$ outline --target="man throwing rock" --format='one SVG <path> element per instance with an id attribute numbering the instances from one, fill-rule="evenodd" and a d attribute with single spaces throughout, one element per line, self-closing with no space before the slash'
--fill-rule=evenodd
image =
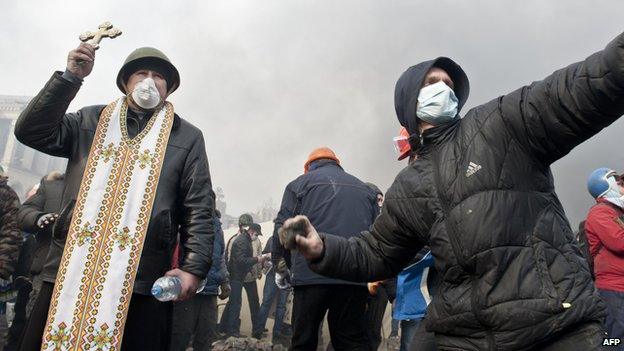
<path id="1" fill-rule="evenodd" d="M 307 258 L 312 269 L 320 274 L 357 281 L 375 281 L 395 276 L 424 245 L 429 244 L 441 281 L 437 295 L 428 307 L 426 319 L 427 329 L 434 332 L 439 350 L 596 350 L 601 346 L 604 308 L 555 191 L 550 165 L 624 114 L 624 35 L 620 35 L 604 49 L 545 78 L 472 109 L 461 119 L 458 115 L 468 96 L 469 86 L 465 72 L 452 60 L 442 57 L 410 67 L 398 80 L 395 91 L 395 107 L 399 121 L 410 133 L 409 141 L 418 158 L 398 174 L 386 197 L 382 212 L 369 231 L 348 239 L 328 234 L 319 234 L 305 217 L 290 219 L 283 227 L 293 230 L 302 224 L 306 227 L 296 237 L 297 248 Z"/>

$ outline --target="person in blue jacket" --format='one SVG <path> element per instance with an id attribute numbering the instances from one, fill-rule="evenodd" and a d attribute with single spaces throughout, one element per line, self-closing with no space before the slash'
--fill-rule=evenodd
<path id="1" fill-rule="evenodd" d="M 204 286 L 199 289 L 195 297 L 185 301 L 174 303 L 174 313 L 171 351 L 185 351 L 190 341 L 193 337 L 193 351 L 209 351 L 212 343 L 216 338 L 217 317 L 218 313 L 217 304 L 217 296 L 222 300 L 228 298 L 230 292 L 229 277 L 224 258 L 224 236 L 221 224 L 219 211 L 215 210 L 214 224 L 215 236 L 212 260 L 213 264 L 206 277 Z M 185 257 L 181 253 L 179 257 Z"/>
<path id="2" fill-rule="evenodd" d="M 425 316 L 427 307 L 430 303 L 437 287 L 437 275 L 433 267 L 433 258 L 429 248 L 425 247 L 414 258 L 413 263 L 400 272 L 397 278 L 396 297 L 393 306 L 393 319 L 400 321 L 401 329 L 400 351 L 409 351 L 413 350 L 428 351 L 436 351 L 435 339 L 433 333 L 427 332 L 422 322 Z"/>

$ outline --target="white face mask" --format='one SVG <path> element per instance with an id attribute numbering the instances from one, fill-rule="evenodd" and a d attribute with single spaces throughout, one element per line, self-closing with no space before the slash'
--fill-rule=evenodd
<path id="1" fill-rule="evenodd" d="M 458 100 L 452 89 L 440 80 L 439 82 L 424 87 L 420 90 L 418 98 L 418 104 L 416 113 L 418 118 L 435 126 L 449 122 L 453 120 L 457 117 L 458 104 Z"/>
<path id="2" fill-rule="evenodd" d="M 620 189 L 614 176 L 608 176 L 607 181 L 609 185 L 609 189 L 602 195 L 601 195 L 604 199 L 621 208 L 624 209 L 624 195 L 621 194 Z"/>
<path id="3" fill-rule="evenodd" d="M 136 84 L 134 89 L 131 94 L 133 101 L 139 106 L 144 109 L 148 110 L 153 109 L 158 106 L 161 100 L 160 95 L 156 87 L 155 83 L 153 79 L 148 77 L 141 81 Z"/>

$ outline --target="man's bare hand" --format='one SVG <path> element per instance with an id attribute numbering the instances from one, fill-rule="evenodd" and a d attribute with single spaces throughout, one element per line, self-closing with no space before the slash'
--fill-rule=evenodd
<path id="1" fill-rule="evenodd" d="M 181 282 L 181 291 L 179 297 L 173 301 L 183 301 L 188 299 L 194 296 L 197 292 L 200 281 L 200 279 L 195 275 L 176 268 L 165 273 L 165 276 L 175 276 L 179 278 Z"/>
<path id="2" fill-rule="evenodd" d="M 296 249 L 308 260 L 312 260 L 320 258 L 323 251 L 324 244 L 318 233 L 306 216 L 299 215 L 285 221 L 280 231 L 280 240 L 282 243 L 293 240 L 292 237 L 294 237 L 294 241 L 296 245 Z M 290 232 L 292 236 L 289 239 L 286 234 Z"/>
<path id="3" fill-rule="evenodd" d="M 92 70 L 94 65 L 95 55 L 95 47 L 90 44 L 86 43 L 81 43 L 77 48 L 69 52 L 67 62 L 67 70 L 69 71 L 81 79 L 83 79 L 90 74 Z"/>

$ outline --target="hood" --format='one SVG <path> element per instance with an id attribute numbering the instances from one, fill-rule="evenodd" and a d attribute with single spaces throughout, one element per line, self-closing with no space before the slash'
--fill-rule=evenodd
<path id="1" fill-rule="evenodd" d="M 469 82 L 467 76 L 460 66 L 452 60 L 446 57 L 438 57 L 438 58 L 420 63 L 407 69 L 401 76 L 397 82 L 395 88 L 395 108 L 398 119 L 401 125 L 407 129 L 410 135 L 418 134 L 418 119 L 416 115 L 416 111 L 417 99 L 423 82 L 428 71 L 433 67 L 437 67 L 445 70 L 452 79 L 455 86 L 454 92 L 458 99 L 458 114 L 469 96 Z"/>

